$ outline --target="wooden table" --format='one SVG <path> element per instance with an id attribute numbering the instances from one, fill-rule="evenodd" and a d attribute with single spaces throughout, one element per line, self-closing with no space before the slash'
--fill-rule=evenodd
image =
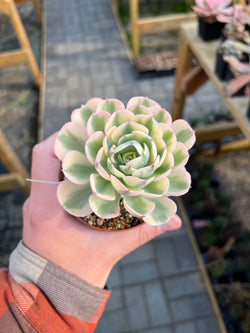
<path id="1" fill-rule="evenodd" d="M 181 25 L 179 37 L 178 64 L 176 71 L 175 87 L 172 108 L 171 110 L 173 119 L 183 118 L 183 109 L 186 96 L 191 94 L 209 79 L 214 85 L 224 101 L 232 115 L 235 121 L 236 122 L 227 122 L 210 125 L 200 128 L 196 130 L 197 141 L 202 142 L 212 140 L 218 140 L 223 137 L 230 135 L 231 136 L 243 133 L 248 142 L 246 143 L 250 143 L 250 121 L 246 116 L 247 108 L 249 101 L 249 97 L 227 97 L 224 92 L 223 86 L 223 82 L 218 78 L 214 72 L 215 64 L 215 56 L 216 50 L 219 44 L 219 41 L 204 42 L 199 38 L 197 33 L 198 29 L 196 22 L 190 22 Z M 192 68 L 193 58 L 195 56 L 199 63 L 199 66 Z"/>

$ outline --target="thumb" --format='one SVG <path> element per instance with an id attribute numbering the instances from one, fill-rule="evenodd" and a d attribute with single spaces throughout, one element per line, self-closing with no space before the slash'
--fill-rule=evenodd
<path id="1" fill-rule="evenodd" d="M 152 226 L 146 223 L 143 224 L 140 229 L 139 240 L 139 244 L 142 245 L 156 237 L 166 232 L 166 231 L 170 231 L 175 230 L 180 228 L 182 223 L 180 218 L 178 215 L 174 215 L 169 221 L 163 224 L 155 226 Z"/>

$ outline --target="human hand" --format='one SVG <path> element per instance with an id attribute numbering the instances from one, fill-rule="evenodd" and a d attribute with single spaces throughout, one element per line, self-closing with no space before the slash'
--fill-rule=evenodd
<path id="1" fill-rule="evenodd" d="M 85 225 L 62 209 L 58 202 L 56 193 L 57 191 L 57 184 L 37 183 L 33 182 L 31 188 L 31 195 L 26 201 L 23 208 L 24 227 L 23 230 L 23 241 L 26 246 L 41 256 L 90 283 L 99 287 L 104 287 L 105 283 L 112 268 L 121 258 L 141 245 L 149 241 L 163 232 L 178 229 L 181 224 L 180 218 L 176 214 L 168 223 L 157 226 L 151 226 L 145 223 L 134 229 L 116 232 L 104 232 L 93 229 Z M 54 146 L 56 133 L 46 140 L 35 146 L 33 150 L 31 175 L 33 179 L 58 182 L 61 168 L 61 163 L 54 154 Z"/>

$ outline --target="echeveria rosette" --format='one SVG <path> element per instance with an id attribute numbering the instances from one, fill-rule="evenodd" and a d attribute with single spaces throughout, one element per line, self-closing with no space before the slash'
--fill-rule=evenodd
<path id="1" fill-rule="evenodd" d="M 183 195 L 190 189 L 191 178 L 185 167 L 189 157 L 188 151 L 193 145 L 195 141 L 195 133 L 185 120 L 177 120 L 173 122 L 169 113 L 153 100 L 145 97 L 134 97 L 129 100 L 126 109 L 122 102 L 116 99 L 107 99 L 93 98 L 80 108 L 73 111 L 71 117 L 71 121 L 63 126 L 58 134 L 55 145 L 55 153 L 62 162 L 63 171 L 66 179 L 58 185 L 58 200 L 65 210 L 72 215 L 82 217 L 89 215 L 93 212 L 98 216 L 106 219 L 120 216 L 120 202 L 122 198 L 125 209 L 134 216 L 141 218 L 147 223 L 154 225 L 165 223 L 176 213 L 176 204 L 168 197 Z"/>

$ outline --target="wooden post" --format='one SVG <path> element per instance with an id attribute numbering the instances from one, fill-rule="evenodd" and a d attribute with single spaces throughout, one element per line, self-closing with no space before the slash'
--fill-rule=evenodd
<path id="1" fill-rule="evenodd" d="M 17 155 L 0 128 L 0 153 L 1 159 L 6 168 L 8 169 L 9 173 L 4 175 L 0 175 L 0 191 L 12 189 L 19 187 L 21 187 L 27 195 L 29 195 L 30 189 L 30 185 L 25 179 L 30 177 L 28 172 Z"/>
<path id="2" fill-rule="evenodd" d="M 138 0 L 130 0 L 130 17 L 132 33 L 132 42 L 134 55 L 137 56 L 139 55 L 139 36 L 138 25 L 139 7 Z"/>
<path id="3" fill-rule="evenodd" d="M 171 112 L 173 120 L 177 119 L 182 118 L 184 104 L 185 102 L 186 93 L 181 89 L 182 85 L 182 80 L 184 76 L 184 74 L 188 72 L 188 71 L 191 67 L 192 63 L 193 54 L 186 41 L 183 31 L 181 27 L 179 34 L 178 60 L 176 72 L 175 77 L 175 87 L 173 100 Z"/>
<path id="4" fill-rule="evenodd" d="M 39 87 L 42 81 L 42 76 L 33 53 L 27 36 L 19 15 L 17 9 L 13 0 L 2 0 L 0 3 L 0 11 L 9 16 L 11 20 L 18 39 L 22 49 L 18 50 L 5 52 L 0 53 L 0 66 L 8 66 L 12 64 L 16 64 L 26 62 L 28 62 L 36 84 Z"/>

